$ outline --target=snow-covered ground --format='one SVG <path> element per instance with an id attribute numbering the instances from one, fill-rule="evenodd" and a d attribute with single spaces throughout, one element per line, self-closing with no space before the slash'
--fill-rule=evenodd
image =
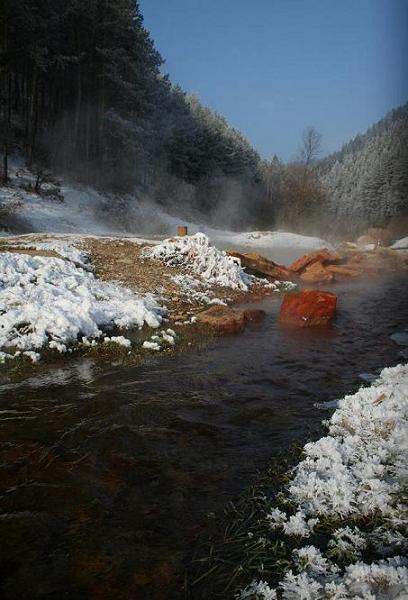
<path id="1" fill-rule="evenodd" d="M 7 220 L 21 233 L 39 232 L 52 233 L 105 235 L 156 238 L 161 239 L 175 234 L 178 225 L 187 225 L 190 234 L 204 232 L 216 246 L 222 249 L 233 249 L 241 251 L 257 251 L 278 262 L 288 264 L 306 252 L 324 247 L 333 250 L 331 244 L 319 238 L 279 231 L 234 232 L 215 228 L 166 213 L 163 209 L 142 198 L 128 196 L 119 198 L 98 192 L 92 188 L 64 181 L 61 190 L 64 200 L 60 201 L 52 197 L 42 196 L 27 190 L 27 186 L 34 184 L 34 175 L 24 170 L 21 161 L 13 160 L 10 170 L 11 186 L 0 187 L 0 209 L 9 213 Z"/>
<path id="2" fill-rule="evenodd" d="M 408 237 L 404 237 L 404 238 L 398 240 L 390 247 L 393 249 L 401 250 L 405 250 L 408 251 Z"/>
<path id="3" fill-rule="evenodd" d="M 4 252 L 0 252 L 0 363 L 23 354 L 36 361 L 40 358 L 40 351 L 46 347 L 65 352 L 74 344 L 95 344 L 99 342 L 113 342 L 129 347 L 132 343 L 122 336 L 110 336 L 109 331 L 114 327 L 125 329 L 147 326 L 159 328 L 168 310 L 162 305 L 167 299 L 164 295 L 140 294 L 114 282 L 101 281 L 94 276 L 90 258 L 83 245 L 84 237 L 80 235 L 69 236 L 61 235 L 48 237 L 31 235 L 9 238 Z M 217 299 L 212 286 L 246 291 L 255 283 L 275 292 L 294 288 L 291 282 L 271 282 L 248 275 L 241 266 L 240 261 L 215 248 L 203 233 L 192 236 L 171 238 L 155 245 L 146 246 L 143 252 L 145 259 L 162 261 L 169 266 L 182 266 L 192 273 L 169 275 L 170 279 L 180 288 L 183 299 L 194 304 L 226 304 L 226 300 Z M 171 330 L 161 330 L 141 346 L 156 351 L 174 345 L 177 335 Z M 35 254 L 36 251 L 57 253 L 59 257 Z M 192 318 L 177 324 L 192 323 Z"/>
<path id="4" fill-rule="evenodd" d="M 277 281 L 273 283 L 265 279 L 260 279 L 249 274 L 242 268 L 240 259 L 228 255 L 214 246 L 205 234 L 199 232 L 195 234 L 183 237 L 174 237 L 147 248 L 143 251 L 143 255 L 148 258 L 159 260 L 169 266 L 182 266 L 201 279 L 197 280 L 187 276 L 172 279 L 183 287 L 190 285 L 197 289 L 197 283 L 201 282 L 209 286 L 215 286 L 226 287 L 231 289 L 247 291 L 253 284 L 257 283 L 276 291 L 294 289 L 295 285 L 290 282 L 283 282 Z"/>
<path id="5" fill-rule="evenodd" d="M 405 557 L 408 545 L 407 524 L 406 488 L 408 456 L 408 364 L 382 370 L 380 378 L 369 387 L 362 388 L 355 394 L 344 397 L 328 423 L 328 434 L 315 442 L 307 444 L 304 448 L 305 457 L 295 469 L 287 490 L 287 494 L 267 517 L 272 534 L 290 538 L 297 547 L 293 552 L 291 563 L 278 587 L 274 589 L 264 581 L 255 581 L 238 596 L 242 599 L 255 597 L 261 600 L 270 600 L 276 598 L 307 600 L 321 599 L 402 600 L 408 597 L 408 561 Z M 328 543 L 322 542 L 322 531 L 331 533 Z M 315 534 L 317 546 L 310 544 L 309 538 Z M 363 556 L 369 556 L 373 559 L 364 563 Z"/>
<path id="6" fill-rule="evenodd" d="M 24 354 L 36 362 L 40 357 L 39 351 L 46 346 L 65 353 L 68 344 L 79 342 L 86 345 L 100 341 L 110 341 L 125 345 L 129 344 L 122 335 L 106 339 L 106 333 L 114 326 L 121 328 L 141 327 L 145 324 L 155 328 L 159 327 L 166 312 L 152 295 L 140 295 L 117 284 L 98 280 L 92 272 L 81 267 L 78 263 L 86 259 L 84 253 L 72 248 L 64 253 L 70 255 L 68 259 L 7 252 L 0 253 L 0 358 L 0 362 Z M 61 243 L 58 248 L 63 250 Z"/>

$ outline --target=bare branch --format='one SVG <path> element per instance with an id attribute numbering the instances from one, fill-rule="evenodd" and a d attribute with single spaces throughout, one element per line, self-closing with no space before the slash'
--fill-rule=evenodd
<path id="1" fill-rule="evenodd" d="M 300 148 L 300 155 L 301 159 L 306 165 L 310 165 L 317 158 L 320 153 L 321 149 L 321 144 L 322 136 L 313 126 L 309 126 L 303 131 L 302 136 L 302 140 Z"/>

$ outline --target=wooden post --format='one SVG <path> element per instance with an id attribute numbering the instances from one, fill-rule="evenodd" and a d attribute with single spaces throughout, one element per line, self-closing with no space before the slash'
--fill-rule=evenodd
<path id="1" fill-rule="evenodd" d="M 187 226 L 178 226 L 177 229 L 177 236 L 181 237 L 189 235 L 188 234 L 188 230 Z"/>

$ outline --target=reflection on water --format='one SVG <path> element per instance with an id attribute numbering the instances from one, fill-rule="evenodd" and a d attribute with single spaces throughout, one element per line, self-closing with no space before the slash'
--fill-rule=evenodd
<path id="1" fill-rule="evenodd" d="M 264 323 L 251 325 L 244 334 L 217 339 L 207 350 L 170 358 L 154 358 L 150 364 L 127 368 L 102 368 L 87 359 L 25 381 L 0 387 L 0 537 L 0 578 L 3 598 L 136 599 L 175 598 L 181 562 L 203 527 L 206 513 L 216 510 L 250 483 L 255 471 L 294 440 L 305 436 L 318 426 L 323 414 L 314 404 L 338 398 L 361 385 L 360 373 L 371 374 L 383 366 L 397 364 L 401 348 L 389 336 L 405 329 L 408 322 L 407 277 L 379 284 L 356 283 L 349 287 L 338 286 L 339 317 L 330 328 L 297 330 L 280 327 L 276 319 L 280 298 L 273 298 L 261 303 L 268 316 Z"/>

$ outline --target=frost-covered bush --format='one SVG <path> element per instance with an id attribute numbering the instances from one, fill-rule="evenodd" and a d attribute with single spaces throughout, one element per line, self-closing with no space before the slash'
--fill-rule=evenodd
<path id="1" fill-rule="evenodd" d="M 149 258 L 158 259 L 170 266 L 181 266 L 186 267 L 193 273 L 201 277 L 210 284 L 246 291 L 252 282 L 252 278 L 243 270 L 239 259 L 232 257 L 212 246 L 208 237 L 201 232 L 191 236 L 177 237 L 168 239 L 157 245 L 145 250 L 144 255 Z"/>

